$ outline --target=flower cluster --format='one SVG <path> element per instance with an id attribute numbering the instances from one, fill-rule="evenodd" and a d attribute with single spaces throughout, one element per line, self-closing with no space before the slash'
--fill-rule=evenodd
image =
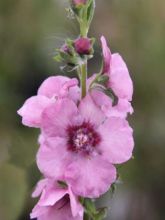
<path id="1" fill-rule="evenodd" d="M 31 214 L 31 218 L 36 218 L 40 220 L 83 220 L 88 213 L 91 219 L 102 219 L 104 214 L 93 207 L 91 210 L 92 200 L 98 198 L 109 190 L 111 186 L 117 179 L 117 172 L 116 165 L 121 164 L 127 161 L 131 158 L 134 145 L 133 136 L 133 132 L 127 120 L 127 115 L 133 113 L 133 109 L 131 105 L 133 90 L 133 85 L 126 64 L 120 55 L 116 53 L 112 54 L 104 37 L 101 37 L 103 66 L 99 73 L 87 78 L 87 60 L 92 57 L 94 40 L 84 35 L 84 31 L 76 41 L 69 40 L 59 49 L 58 61 L 64 61 L 69 65 L 74 66 L 77 70 L 80 83 L 77 78 L 72 78 L 61 76 L 52 76 L 45 80 L 40 87 L 36 96 L 30 97 L 18 111 L 18 113 L 22 118 L 22 123 L 27 126 L 32 127 L 39 128 L 41 132 L 39 138 L 39 148 L 36 159 L 38 167 L 44 178 L 39 181 L 32 197 L 41 197 Z M 91 14 L 93 15 L 93 0 L 87 1 L 73 1 L 78 16 L 81 10 L 92 10 Z M 89 18 L 84 24 L 89 24 Z"/>
<path id="2" fill-rule="evenodd" d="M 117 177 L 115 165 L 123 163 L 132 158 L 133 142 L 132 131 L 126 119 L 127 114 L 133 111 L 130 102 L 132 98 L 133 86 L 125 63 L 119 54 L 111 54 L 104 37 L 101 38 L 102 43 L 104 66 L 101 76 L 108 75 L 108 80 L 106 83 L 107 88 L 112 89 L 118 98 L 118 102 L 114 107 L 112 99 L 96 87 L 90 88 L 89 84 L 94 81 L 97 76 L 94 75 L 87 80 L 88 93 L 82 100 L 80 97 L 80 90 L 77 79 L 72 79 L 61 76 L 53 76 L 46 79 L 40 87 L 36 96 L 32 97 L 26 101 L 22 108 L 18 112 L 22 117 L 22 123 L 27 126 L 41 128 L 41 133 L 39 140 L 40 147 L 37 154 L 37 164 L 45 179 L 39 182 L 33 196 L 37 196 L 41 194 L 41 198 L 31 214 L 32 219 L 37 217 L 40 220 L 50 219 L 48 220 L 59 219 L 83 219 L 83 208 L 78 198 L 97 198 L 106 192 L 115 181 Z"/>

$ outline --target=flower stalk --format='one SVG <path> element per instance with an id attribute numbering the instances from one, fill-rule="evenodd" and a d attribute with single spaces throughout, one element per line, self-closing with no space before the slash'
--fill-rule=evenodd
<path id="1" fill-rule="evenodd" d="M 95 0 L 70 0 L 71 4 L 71 12 L 73 12 L 80 26 L 80 33 L 77 39 L 67 39 L 61 48 L 57 50 L 55 60 L 64 64 L 63 68 L 70 74 L 70 71 L 77 70 L 79 80 L 65 76 L 52 76 L 47 78 L 42 84 L 38 90 L 37 95 L 28 99 L 18 111 L 24 125 L 31 127 L 40 128 L 41 132 L 39 139 L 39 148 L 37 154 L 37 165 L 44 178 L 39 181 L 35 190 L 32 196 L 35 197 L 41 196 L 37 204 L 32 211 L 31 215 L 31 219 L 46 220 L 44 219 L 55 220 L 67 219 L 74 220 L 104 220 L 107 214 L 107 207 L 97 208 L 94 201 L 109 190 L 113 194 L 118 178 L 118 165 L 122 164 L 132 158 L 132 153 L 134 145 L 132 129 L 127 121 L 127 117 L 128 113 L 133 113 L 133 109 L 131 103 L 133 92 L 133 85 L 126 65 L 122 58 L 118 53 L 112 54 L 103 35 L 101 38 L 102 50 L 102 66 L 101 71 L 88 78 L 88 60 L 92 58 L 94 53 L 93 45 L 96 39 L 88 37 L 88 33 L 94 13 L 95 5 Z"/>
<path id="2" fill-rule="evenodd" d="M 81 66 L 81 98 L 84 98 L 86 96 L 86 92 L 87 88 L 86 88 L 87 74 L 87 59 Z"/>
<path id="3" fill-rule="evenodd" d="M 86 0 L 88 1 L 83 1 L 83 4 L 80 5 L 79 3 L 73 7 L 73 12 L 74 12 L 80 27 L 80 36 L 84 38 L 87 38 L 89 29 L 90 27 L 91 22 L 93 18 L 95 9 L 95 0 Z M 85 58 L 83 63 L 81 65 L 80 63 L 80 68 L 81 72 L 80 72 L 81 90 L 81 98 L 84 98 L 86 95 L 86 82 L 88 74 L 87 73 L 88 60 L 89 59 Z"/>
<path id="4" fill-rule="evenodd" d="M 81 85 L 81 96 L 82 100 L 86 95 L 86 91 L 87 89 L 86 87 L 86 83 L 88 75 L 87 71 L 89 70 L 87 70 L 88 66 L 88 61 L 85 57 L 84 63 L 80 66 L 81 71 L 80 75 L 81 73 L 80 77 Z M 88 32 L 89 28 L 88 29 L 84 23 L 83 25 L 83 20 L 81 25 L 80 23 L 80 28 L 81 36 L 83 37 L 87 37 Z M 85 21 L 84 22 L 85 24 Z"/>

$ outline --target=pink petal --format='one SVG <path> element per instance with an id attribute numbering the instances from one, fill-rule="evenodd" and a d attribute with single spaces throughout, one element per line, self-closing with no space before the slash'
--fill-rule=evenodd
<path id="1" fill-rule="evenodd" d="M 67 127 L 68 126 L 72 123 L 72 119 L 77 116 L 77 107 L 74 102 L 68 99 L 61 99 L 63 100 L 59 100 L 54 104 L 45 109 L 42 115 L 42 130 L 45 135 L 52 137 L 59 136 L 63 137 L 66 135 L 66 131 Z"/>
<path id="2" fill-rule="evenodd" d="M 119 98 L 118 103 L 117 105 L 112 107 L 112 109 L 108 109 L 105 107 L 103 107 L 103 110 L 107 117 L 115 117 L 126 118 L 129 112 L 131 114 L 133 113 L 133 109 L 130 102 L 129 102 L 125 99 L 120 99 Z"/>
<path id="3" fill-rule="evenodd" d="M 115 164 L 119 164 L 125 162 L 131 158 L 134 145 L 133 137 L 132 134 L 132 130 L 128 123 L 125 119 L 117 118 L 109 118 L 106 122 L 99 127 L 98 131 L 101 135 L 102 137 L 102 141 L 100 146 L 100 150 L 105 158 L 111 163 Z"/>
<path id="4" fill-rule="evenodd" d="M 131 114 L 133 113 L 133 109 L 130 102 L 125 99 L 119 99 L 118 102 L 119 103 L 115 106 L 110 105 L 112 106 L 111 107 L 107 105 L 103 105 L 102 107 L 102 111 L 104 112 L 106 116 L 110 118 L 111 117 L 115 117 L 126 118 L 129 112 Z"/>
<path id="5" fill-rule="evenodd" d="M 58 184 L 54 179 L 44 179 L 46 180 L 46 184 L 43 189 L 41 198 L 35 207 L 32 211 L 31 216 L 31 218 L 36 218 L 42 220 L 55 220 L 53 219 L 60 220 L 83 220 L 83 208 L 78 200 L 78 196 L 74 195 L 70 188 L 61 188 Z"/>
<path id="6" fill-rule="evenodd" d="M 105 117 L 103 113 L 95 104 L 90 96 L 91 95 L 87 95 L 80 103 L 79 107 L 79 111 L 82 116 L 83 117 L 85 121 L 89 121 L 93 124 L 97 126 L 101 124 L 104 121 Z"/>
<path id="7" fill-rule="evenodd" d="M 43 215 L 38 218 L 38 220 L 83 220 L 83 217 L 79 216 L 73 217 L 71 211 L 69 203 L 67 204 L 62 208 L 58 207 L 60 208 L 56 208 L 56 206 L 54 207 L 49 208 L 49 211 Z"/>
<path id="8" fill-rule="evenodd" d="M 59 94 L 59 92 L 65 83 L 69 81 L 70 79 L 70 78 L 62 76 L 54 76 L 47 78 L 41 85 L 39 89 L 38 90 L 38 95 L 41 95 L 46 96 L 50 98 L 52 98 L 54 96 Z"/>
<path id="9" fill-rule="evenodd" d="M 41 133 L 38 138 L 38 142 L 40 146 L 41 145 L 44 143 L 45 139 L 44 135 Z"/>
<path id="10" fill-rule="evenodd" d="M 133 109 L 130 103 L 125 99 L 120 99 L 118 100 L 118 104 L 115 106 L 112 105 L 112 101 L 111 98 L 106 95 L 102 92 L 97 90 L 92 90 L 91 92 L 91 96 L 96 105 L 102 110 L 107 117 L 117 117 L 126 118 L 128 113 L 132 114 L 133 113 Z"/>
<path id="11" fill-rule="evenodd" d="M 53 206 L 55 204 L 67 194 L 67 190 L 65 189 L 55 188 L 55 187 L 53 188 L 52 186 L 52 188 L 48 190 L 44 190 L 40 199 L 38 203 L 38 205 L 43 206 Z"/>
<path id="12" fill-rule="evenodd" d="M 47 214 L 49 210 L 49 207 L 44 207 L 40 206 L 37 204 L 33 209 L 30 215 L 31 220 L 32 219 L 37 218 L 37 219 L 42 219 L 42 216 L 48 215 Z M 41 215 L 41 218 L 40 217 Z"/>
<path id="13" fill-rule="evenodd" d="M 77 85 L 78 83 L 77 79 L 71 79 L 67 77 L 61 76 L 54 76 L 47 78 L 42 84 L 39 89 L 38 92 L 39 95 L 43 95 L 48 97 L 51 98 L 56 96 L 58 97 L 63 96 L 64 91 L 65 89 L 65 95 L 66 97 L 66 92 L 68 93 L 68 97 L 72 99 L 74 100 L 72 101 L 76 101 L 78 100 L 80 95 L 80 91 Z"/>
<path id="14" fill-rule="evenodd" d="M 76 85 L 78 85 L 78 80 L 76 79 L 70 79 L 70 80 L 64 83 L 63 86 L 59 92 L 59 97 L 63 98 L 67 98 L 67 97 L 71 99 L 72 100 L 77 103 L 78 100 L 79 102 L 80 96 L 80 88 Z"/>
<path id="15" fill-rule="evenodd" d="M 133 100 L 132 99 L 133 89 L 133 84 L 129 74 L 128 69 L 124 61 L 120 55 L 118 54 L 113 54 L 112 57 L 111 62 L 110 79 L 110 85 L 109 85 L 113 90 L 118 97 L 121 98 L 126 99 L 129 101 Z"/>
<path id="16" fill-rule="evenodd" d="M 43 179 L 38 182 L 36 187 L 32 195 L 32 197 L 38 197 L 42 192 L 48 181 L 48 179 Z"/>
<path id="17" fill-rule="evenodd" d="M 106 40 L 104 36 L 101 37 L 102 48 L 104 63 L 103 69 L 103 73 L 109 73 L 110 67 L 111 56 L 111 52 L 108 46 L 107 47 L 107 43 Z"/>
<path id="18" fill-rule="evenodd" d="M 92 76 L 87 79 L 87 88 L 89 91 L 91 83 L 94 81 L 97 75 L 98 74 L 92 74 Z"/>
<path id="19" fill-rule="evenodd" d="M 111 184 L 115 181 L 116 177 L 116 171 L 115 167 L 108 162 L 104 160 L 101 156 L 96 156 L 91 158 L 85 157 L 79 158 L 77 161 L 73 161 L 69 166 L 66 171 L 65 176 L 67 181 L 72 187 L 73 192 L 78 195 L 85 197 L 92 198 L 96 198 L 105 193 L 109 188 Z"/>
<path id="20" fill-rule="evenodd" d="M 91 96 L 95 104 L 102 109 L 103 106 L 105 106 L 110 109 L 112 109 L 112 99 L 106 95 L 101 91 L 99 91 L 95 89 L 93 89 L 90 94 L 91 94 Z"/>
<path id="21" fill-rule="evenodd" d="M 80 216 L 78 215 L 83 216 L 83 208 L 79 201 L 77 196 L 72 192 L 71 187 L 69 187 L 69 191 L 70 201 L 71 209 L 73 217 Z"/>
<path id="22" fill-rule="evenodd" d="M 40 95 L 38 96 L 34 96 L 26 100 L 26 101 L 23 106 L 19 109 L 17 113 L 21 116 L 22 116 L 22 123 L 27 126 L 32 127 L 37 127 L 37 128 L 41 126 L 41 116 L 44 109 L 51 103 L 52 103 L 52 100 L 51 100 L 46 97 Z"/>
<path id="23" fill-rule="evenodd" d="M 55 138 L 50 138 L 45 141 L 39 149 L 38 153 L 37 154 L 37 164 L 40 170 L 45 176 L 52 177 L 56 179 L 61 179 L 63 178 L 63 174 L 66 168 L 66 167 L 70 160 L 70 155 L 68 149 L 67 151 L 66 143 L 65 139 L 57 137 Z"/>

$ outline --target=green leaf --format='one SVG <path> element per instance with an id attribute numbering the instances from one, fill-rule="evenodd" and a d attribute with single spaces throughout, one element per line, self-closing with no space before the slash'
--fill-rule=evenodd
<path id="1" fill-rule="evenodd" d="M 89 0 L 89 3 L 87 11 L 87 18 L 88 24 L 89 26 L 93 18 L 95 9 L 95 1 L 93 0 Z"/>
<path id="2" fill-rule="evenodd" d="M 93 215 L 95 212 L 96 214 L 96 209 L 95 204 L 92 200 L 87 198 L 87 199 L 84 200 L 84 205 L 86 209 L 87 213 L 89 213 Z"/>
<path id="3" fill-rule="evenodd" d="M 104 89 L 104 93 L 111 98 L 113 102 L 112 105 L 115 106 L 118 104 L 118 98 L 115 94 L 112 89 L 108 88 L 109 89 Z"/>
<path id="4" fill-rule="evenodd" d="M 104 220 L 102 219 L 106 218 L 107 214 L 107 209 L 108 208 L 104 207 L 97 210 L 98 213 L 94 216 L 94 220 Z"/>
<path id="5" fill-rule="evenodd" d="M 107 75 L 100 75 L 98 78 L 97 76 L 96 83 L 103 85 L 106 85 L 107 84 L 109 80 L 109 76 Z"/>
<path id="6" fill-rule="evenodd" d="M 57 62 L 62 62 L 62 58 L 61 58 L 60 54 L 58 54 L 52 58 Z"/>
<path id="7" fill-rule="evenodd" d="M 112 195 L 112 198 L 115 192 L 117 187 L 116 184 L 117 183 L 113 183 L 110 188 L 110 190 L 109 190 Z"/>
<path id="8" fill-rule="evenodd" d="M 90 216 L 86 213 L 84 215 L 84 220 L 91 220 Z"/>

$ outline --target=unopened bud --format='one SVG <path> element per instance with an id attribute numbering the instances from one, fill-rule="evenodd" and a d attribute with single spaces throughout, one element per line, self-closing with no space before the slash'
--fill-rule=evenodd
<path id="1" fill-rule="evenodd" d="M 73 3 L 75 6 L 84 5 L 86 4 L 87 0 L 73 0 Z"/>
<path id="2" fill-rule="evenodd" d="M 83 38 L 77 38 L 79 39 L 75 40 L 74 45 L 76 52 L 81 55 L 89 55 L 91 51 L 92 47 L 91 40 L 89 38 L 85 38 L 81 37 Z"/>
<path id="3" fill-rule="evenodd" d="M 60 50 L 63 52 L 68 53 L 69 53 L 69 49 L 67 45 L 65 43 L 61 48 Z"/>

